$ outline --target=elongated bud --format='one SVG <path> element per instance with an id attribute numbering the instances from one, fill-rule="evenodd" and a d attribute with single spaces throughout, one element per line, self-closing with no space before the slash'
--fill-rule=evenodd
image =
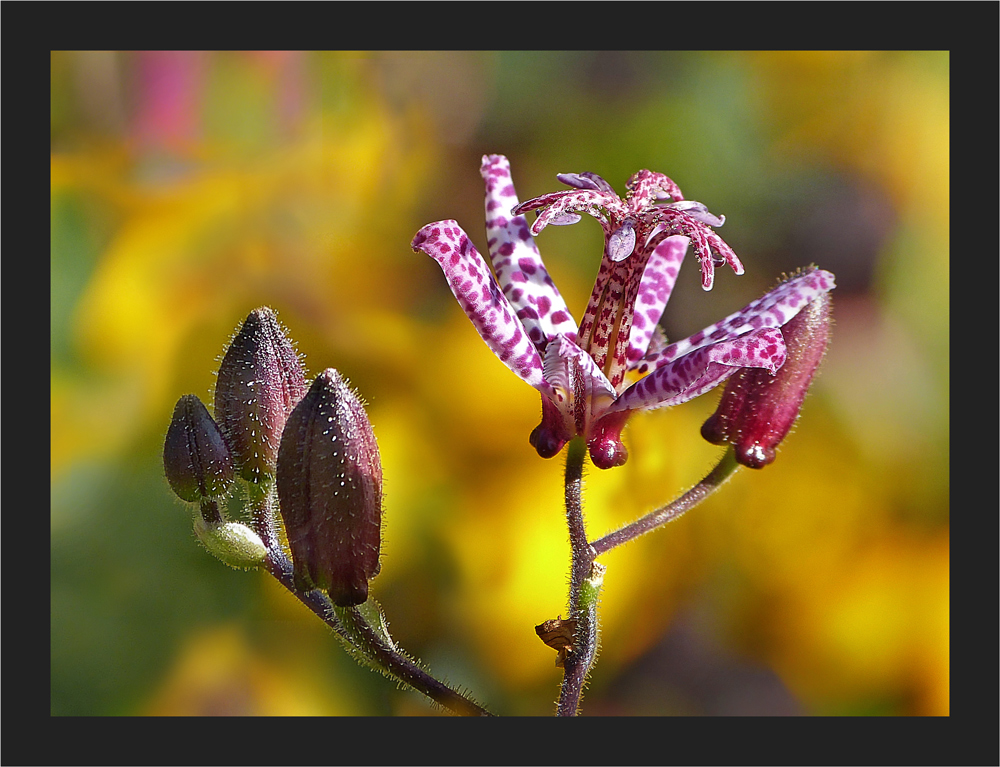
<path id="1" fill-rule="evenodd" d="M 229 449 L 218 426 L 198 397 L 191 393 L 180 398 L 176 405 L 165 439 L 163 455 L 164 470 L 171 488 L 182 499 L 189 502 L 196 502 L 225 495 L 234 480 L 234 463 Z"/>
<path id="2" fill-rule="evenodd" d="M 775 448 L 785 438 L 798 415 L 805 395 L 828 345 L 832 321 L 830 293 L 823 293 L 807 305 L 780 329 L 785 341 L 787 357 L 785 362 L 773 377 L 763 368 L 745 368 L 729 379 L 716 411 L 702 426 L 701 435 L 712 444 L 733 444 L 737 462 L 752 468 L 762 468 L 776 458 Z"/>
<path id="3" fill-rule="evenodd" d="M 297 354 L 270 307 L 262 307 L 251 312 L 228 348 L 219 369 L 215 395 L 215 413 L 221 430 L 232 450 L 235 464 L 242 478 L 258 483 L 263 477 L 274 475 L 277 452 L 285 421 L 306 390 L 304 372 Z"/>
<path id="4" fill-rule="evenodd" d="M 280 509 L 292 555 L 296 588 L 303 592 L 317 587 L 326 591 L 338 606 L 361 605 L 368 597 L 368 582 L 379 570 L 382 500 L 382 469 L 374 431 L 359 400 L 335 369 L 329 368 L 319 375 L 286 422 L 277 459 L 277 487 Z"/>

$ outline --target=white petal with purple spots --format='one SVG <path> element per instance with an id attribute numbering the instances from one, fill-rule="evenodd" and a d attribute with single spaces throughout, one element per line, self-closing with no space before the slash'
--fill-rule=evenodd
<path id="1" fill-rule="evenodd" d="M 510 212 L 518 203 L 507 158 L 501 155 L 488 155 L 483 157 L 481 172 L 485 185 L 486 230 L 490 257 L 498 282 L 536 348 L 543 349 L 547 341 L 563 333 L 576 333 L 577 326 L 557 288 L 545 268 L 525 217 Z"/>
<path id="2" fill-rule="evenodd" d="M 453 220 L 445 220 L 427 225 L 418 231 L 410 246 L 416 251 L 422 251 L 436 260 L 441 267 L 454 295 L 490 349 L 516 374 L 530 385 L 541 390 L 543 381 L 541 357 L 483 259 L 459 225 Z"/>
<path id="3" fill-rule="evenodd" d="M 608 410 L 608 413 L 630 410 L 647 410 L 680 404 L 701 395 L 716 386 L 743 367 L 757 367 L 776 372 L 785 361 L 785 344 L 779 328 L 764 328 L 734 339 L 700 348 L 660 367 L 625 390 Z"/>
<path id="4" fill-rule="evenodd" d="M 640 374 L 660 367 L 699 348 L 737 337 L 758 329 L 779 327 L 785 324 L 805 306 L 819 295 L 835 287 L 834 275 L 824 270 L 815 269 L 796 274 L 759 299 L 751 302 L 739 311 L 685 339 L 670 345 L 657 354 L 647 356 L 633 366 Z"/>
<path id="5" fill-rule="evenodd" d="M 627 354 L 627 359 L 630 366 L 635 366 L 648 351 L 649 343 L 671 294 L 690 241 L 685 236 L 675 235 L 666 238 L 654 249 L 644 270 L 639 287 L 635 304 Z"/>

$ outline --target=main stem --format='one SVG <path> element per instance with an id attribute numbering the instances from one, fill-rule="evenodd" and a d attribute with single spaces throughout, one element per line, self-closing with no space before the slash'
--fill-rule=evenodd
<path id="1" fill-rule="evenodd" d="M 732 446 L 708 475 L 678 499 L 603 537 L 591 544 L 587 540 L 582 505 L 582 477 L 586 446 L 582 439 L 576 438 L 568 445 L 565 474 L 565 499 L 571 549 L 570 618 L 577 620 L 572 649 L 565 657 L 563 681 L 557 711 L 558 716 L 573 716 L 577 714 L 584 684 L 596 654 L 598 637 L 597 604 L 604 568 L 595 561 L 599 555 L 651 531 L 678 517 L 704 500 L 722 486 L 738 467 Z"/>
<path id="2" fill-rule="evenodd" d="M 577 714 L 584 683 L 596 653 L 598 630 L 596 610 L 597 594 L 593 586 L 595 551 L 587 541 L 582 505 L 582 478 L 586 449 L 584 441 L 577 436 L 568 445 L 565 473 L 565 500 L 571 550 L 569 617 L 577 621 L 572 650 L 567 653 L 564 662 L 564 676 L 557 711 L 558 716 L 573 716 Z"/>

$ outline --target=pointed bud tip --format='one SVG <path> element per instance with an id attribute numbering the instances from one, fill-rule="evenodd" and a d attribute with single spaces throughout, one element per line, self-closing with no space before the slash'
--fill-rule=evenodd
<path id="1" fill-rule="evenodd" d="M 264 306 L 251 311 L 230 343 L 219 369 L 215 394 L 215 408 L 219 426 L 233 452 L 234 460 L 243 478 L 253 482 L 273 474 L 279 440 L 287 416 L 305 393 L 305 376 L 299 357 L 271 307 Z"/>

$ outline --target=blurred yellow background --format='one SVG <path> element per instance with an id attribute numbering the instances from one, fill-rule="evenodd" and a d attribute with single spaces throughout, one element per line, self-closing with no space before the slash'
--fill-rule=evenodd
<path id="1" fill-rule="evenodd" d="M 265 574 L 233 571 L 207 554 L 193 537 L 190 511 L 170 494 L 159 455 L 175 401 L 189 392 L 211 405 L 214 374 L 228 339 L 251 308 L 270 304 L 298 344 L 310 375 L 336 366 L 364 396 L 380 444 L 386 479 L 382 572 L 371 585 L 399 644 L 499 714 L 553 714 L 561 673 L 533 626 L 566 612 L 569 553 L 562 503 L 562 458 L 542 461 L 526 441 L 540 414 L 539 398 L 490 353 L 454 300 L 436 263 L 408 248 L 413 234 L 428 221 L 455 217 L 485 251 L 480 157 L 507 154 L 521 200 L 561 188 L 556 173 L 595 171 L 618 189 L 641 167 L 662 172 L 728 222 L 720 232 L 746 264 L 745 276 L 722 272 L 707 295 L 689 259 L 661 324 L 672 341 L 687 336 L 759 296 L 784 272 L 812 263 L 836 273 L 833 343 L 796 427 L 770 468 L 740 471 L 716 496 L 672 524 L 606 556 L 600 655 L 583 702 L 584 714 L 939 715 L 949 714 L 948 54 L 944 52 L 531 52 L 55 52 L 51 59 L 51 575 L 52 715 L 423 715 L 436 713 L 424 699 L 353 663 L 328 630 Z M 632 458 L 622 469 L 587 472 L 585 510 L 592 539 L 672 499 L 705 475 L 721 452 L 698 435 L 719 396 L 716 392 L 677 408 L 633 417 L 625 434 Z M 543 259 L 579 320 L 601 257 L 601 228 L 589 218 L 572 227 L 547 228 L 538 239 Z"/>

